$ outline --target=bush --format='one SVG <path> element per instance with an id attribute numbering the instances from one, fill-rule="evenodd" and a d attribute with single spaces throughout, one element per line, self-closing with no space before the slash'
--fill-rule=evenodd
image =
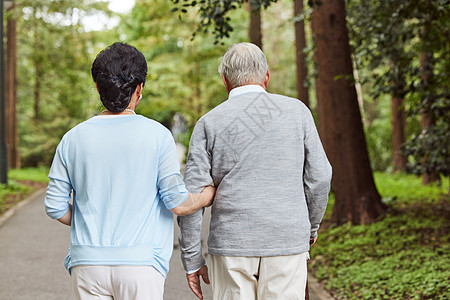
<path id="1" fill-rule="evenodd" d="M 2 184 L 0 186 L 0 216 L 16 204 L 38 188 L 43 187 L 48 181 L 48 168 L 29 168 L 27 169 L 13 169 L 9 170 L 8 175 L 8 185 Z"/>
<path id="2" fill-rule="evenodd" d="M 18 202 L 23 199 L 23 195 L 27 194 L 30 190 L 29 188 L 18 183 L 14 181 L 9 181 L 8 185 L 0 184 L 0 215 L 1 215 Z"/>
<path id="3" fill-rule="evenodd" d="M 442 193 L 445 188 L 437 186 L 423 187 L 418 177 L 399 174 L 391 174 L 375 173 L 375 179 L 379 190 L 384 198 L 397 199 L 390 202 L 390 210 L 384 219 L 372 224 L 353 226 L 349 223 L 338 227 L 333 225 L 320 229 L 318 244 L 312 247 L 311 252 L 312 259 L 310 265 L 314 274 L 337 299 L 447 299 L 450 294 L 450 286 L 447 281 L 450 276 L 450 234 L 449 213 L 450 201 L 449 196 Z"/>

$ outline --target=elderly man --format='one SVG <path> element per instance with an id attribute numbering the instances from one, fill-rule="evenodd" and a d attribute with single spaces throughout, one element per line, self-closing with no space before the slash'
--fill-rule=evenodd
<path id="1" fill-rule="evenodd" d="M 229 98 L 201 118 L 196 125 L 190 142 L 185 179 L 187 189 L 192 193 L 199 193 L 213 182 L 217 189 L 212 209 L 208 249 L 210 260 L 213 298 L 217 300 L 288 299 L 304 299 L 307 272 L 306 263 L 311 240 L 313 244 L 317 238 L 317 232 L 327 204 L 331 178 L 331 168 L 324 151 L 311 114 L 307 107 L 299 100 L 266 92 L 270 74 L 265 54 L 256 46 L 249 43 L 231 45 L 225 54 L 219 67 Z M 181 231 L 179 238 L 182 258 L 190 288 L 199 298 L 203 299 L 200 283 L 200 277 L 209 284 L 208 271 L 201 249 L 200 234 L 203 212 L 198 212 L 178 219 Z"/>

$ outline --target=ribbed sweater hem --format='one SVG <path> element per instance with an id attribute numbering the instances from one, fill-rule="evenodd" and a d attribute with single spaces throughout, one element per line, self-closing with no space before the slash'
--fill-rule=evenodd
<path id="1" fill-rule="evenodd" d="M 153 249 L 151 245 L 118 246 L 102 246 L 80 245 L 71 245 L 70 252 L 65 262 L 66 268 L 70 271 L 71 268 L 79 265 L 137 265 L 152 266 L 165 277 L 167 276 L 169 265 L 166 266 L 159 263 L 154 257 Z"/>

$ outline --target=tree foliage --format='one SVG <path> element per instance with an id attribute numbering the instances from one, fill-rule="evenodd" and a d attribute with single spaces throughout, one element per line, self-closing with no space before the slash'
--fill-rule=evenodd
<path id="1" fill-rule="evenodd" d="M 187 13 L 187 7 L 197 7 L 200 19 L 197 24 L 197 32 L 209 33 L 210 29 L 213 35 L 215 35 L 215 43 L 217 43 L 224 38 L 229 38 L 234 29 L 230 15 L 231 12 L 241 7 L 243 3 L 251 1 L 252 7 L 255 10 L 259 10 L 262 8 L 267 8 L 272 3 L 278 0 L 214 0 L 210 1 L 202 0 L 170 0 L 177 6 L 171 10 L 174 12 L 179 11 L 182 13 Z"/>
<path id="2" fill-rule="evenodd" d="M 191 127 L 200 116 L 225 99 L 226 95 L 217 71 L 218 59 L 226 50 L 225 45 L 211 46 L 211 32 L 214 40 L 229 43 L 245 41 L 248 22 L 248 12 L 241 8 L 248 0 L 198 1 L 186 0 L 158 1 L 138 0 L 135 9 L 129 14 L 122 15 L 120 25 L 111 32 L 86 32 L 81 21 L 83 16 L 106 12 L 110 16 L 105 2 L 90 1 L 16 0 L 18 25 L 18 112 L 20 141 L 19 146 L 24 165 L 48 164 L 58 140 L 71 127 L 100 110 L 97 92 L 90 76 L 90 64 L 99 50 L 118 39 L 132 43 L 143 51 L 149 63 L 150 71 L 139 112 L 160 121 L 170 128 L 174 114 L 181 113 Z M 391 156 L 389 142 L 389 113 L 386 96 L 395 92 L 406 97 L 405 107 L 409 114 L 407 131 L 409 139 L 405 149 L 410 158 L 410 172 L 422 173 L 433 168 L 444 174 L 448 174 L 449 145 L 445 143 L 448 139 L 450 57 L 449 42 L 450 21 L 448 1 L 441 0 L 385 1 L 355 1 L 347 1 L 347 15 L 353 52 L 365 94 L 364 113 L 363 117 L 369 125 L 366 129 L 372 162 L 378 170 L 386 170 Z M 265 37 L 264 46 L 273 74 L 270 86 L 270 91 L 295 96 L 295 57 L 291 2 L 262 0 L 254 2 L 257 8 L 265 8 L 263 18 L 272 21 L 263 23 Z M 427 79 L 422 78 L 420 54 L 432 52 Z M 419 125 L 419 116 L 425 112 L 433 117 L 434 125 L 422 132 Z M 320 5 L 319 1 L 308 1 L 309 5 Z M 196 39 L 191 41 L 193 30 L 197 33 Z M 316 100 L 313 91 L 312 104 Z M 316 70 L 311 70 L 312 78 Z"/>
<path id="3" fill-rule="evenodd" d="M 23 166 L 49 165 L 53 156 L 54 150 L 63 134 L 76 124 L 83 120 L 98 107 L 95 87 L 90 76 L 90 66 L 95 54 L 100 36 L 93 32 L 86 32 L 81 23 L 81 16 L 107 10 L 105 3 L 88 1 L 58 1 L 44 0 L 34 1 L 24 0 L 16 2 L 17 8 L 15 12 L 18 22 L 18 97 L 19 147 Z"/>
<path id="4" fill-rule="evenodd" d="M 404 146 L 404 153 L 409 156 L 408 170 L 417 174 L 422 174 L 436 171 L 445 175 L 449 174 L 450 159 L 448 137 L 450 118 L 450 85 L 448 81 L 450 77 L 450 43 L 450 8 L 448 1 L 417 0 L 400 2 L 392 0 L 385 1 L 349 1 L 348 6 L 348 18 L 352 44 L 357 64 L 359 69 L 368 69 L 367 76 L 364 80 L 372 83 L 372 95 L 378 99 L 383 93 L 406 98 L 405 107 L 409 114 L 409 121 L 414 123 L 413 119 L 425 114 L 433 120 L 431 126 L 422 131 L 417 125 L 413 133 L 409 135 L 409 140 Z M 428 55 L 430 59 L 426 66 L 422 66 L 420 58 L 424 54 Z"/>

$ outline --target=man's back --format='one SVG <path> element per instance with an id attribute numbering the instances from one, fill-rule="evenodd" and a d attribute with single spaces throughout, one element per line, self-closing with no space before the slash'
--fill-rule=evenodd
<path id="1" fill-rule="evenodd" d="M 245 300 L 256 299 L 305 299 L 307 271 L 306 264 L 310 241 L 315 242 L 319 226 L 326 208 L 331 178 L 331 168 L 322 146 L 310 111 L 298 100 L 265 92 L 271 77 L 266 57 L 259 47 L 250 43 L 232 44 L 222 58 L 219 68 L 229 99 L 211 111 L 197 122 L 191 138 L 185 180 L 187 189 L 192 193 L 197 193 L 213 181 L 217 189 L 213 205 L 208 244 L 213 288 L 213 299 Z M 183 262 L 191 290 L 202 300 L 200 277 L 208 284 L 208 269 L 201 250 L 200 234 L 202 222 L 202 211 L 178 219 L 181 232 L 179 239 Z"/>
<path id="2" fill-rule="evenodd" d="M 231 98 L 214 109 L 199 120 L 192 136 L 186 172 L 186 185 L 192 193 L 213 181 L 217 188 L 212 214 L 208 244 L 209 254 L 232 256 L 270 256 L 295 254 L 308 251 L 311 231 L 317 229 L 327 202 L 328 186 L 331 170 L 319 140 L 312 116 L 308 109 L 298 100 L 274 94 L 249 92 Z M 310 172 L 314 172 L 314 178 L 323 177 L 323 181 L 308 182 Z M 314 197 L 309 190 L 315 190 L 314 195 L 320 195 L 318 199 L 309 199 Z M 311 230 L 310 220 L 318 219 Z"/>

